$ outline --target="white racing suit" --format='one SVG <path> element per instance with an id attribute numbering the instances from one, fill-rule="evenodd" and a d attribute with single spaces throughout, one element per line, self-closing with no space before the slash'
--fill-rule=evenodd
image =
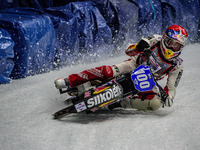
<path id="1" fill-rule="evenodd" d="M 141 64 L 147 64 L 146 57 L 142 52 L 146 48 L 151 48 L 152 54 L 150 57 L 150 66 L 156 80 L 162 79 L 166 76 L 168 76 L 167 83 L 164 89 L 169 96 L 174 99 L 176 92 L 176 87 L 179 81 L 182 74 L 182 60 L 178 57 L 174 58 L 169 61 L 164 58 L 160 49 L 160 45 L 161 35 L 155 35 L 148 38 L 143 38 L 138 44 L 134 44 L 129 46 L 125 53 L 130 56 L 130 59 L 123 62 L 119 64 L 111 66 L 103 66 L 90 69 L 84 71 L 77 74 L 73 74 L 69 76 L 69 83 L 71 87 L 76 86 L 88 81 L 96 80 L 96 79 L 100 80 L 104 80 L 111 77 L 120 75 L 126 73 L 131 72 Z M 143 92 L 139 93 L 137 97 L 128 98 L 120 102 L 123 108 L 135 108 L 141 110 L 155 110 L 159 109 L 162 105 L 161 99 L 158 91 L 156 87 L 154 87 L 153 91 L 147 92 Z"/>

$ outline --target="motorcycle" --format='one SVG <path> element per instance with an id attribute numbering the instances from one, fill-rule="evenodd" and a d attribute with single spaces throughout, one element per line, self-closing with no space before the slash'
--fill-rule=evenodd
<path id="1" fill-rule="evenodd" d="M 59 119 L 63 117 L 72 113 L 79 113 L 84 112 L 91 113 L 103 108 L 108 107 L 114 104 L 114 103 L 118 103 L 128 97 L 132 97 L 139 93 L 139 92 L 143 92 L 152 91 L 152 90 L 156 85 L 158 88 L 160 93 L 159 95 L 161 98 L 164 108 L 164 103 L 167 96 L 164 90 L 158 83 L 154 78 L 150 68 L 149 65 L 140 65 L 134 70 L 130 73 L 127 73 L 114 78 L 109 80 L 109 81 L 99 84 L 101 85 L 92 86 L 89 82 L 82 85 L 80 86 L 85 87 L 78 91 L 82 91 L 67 99 L 67 101 L 72 101 L 72 104 L 64 109 L 60 110 L 53 114 L 54 118 L 55 119 Z M 65 91 L 61 89 L 60 88 L 60 93 L 62 94 L 68 92 L 68 93 L 71 91 Z"/>

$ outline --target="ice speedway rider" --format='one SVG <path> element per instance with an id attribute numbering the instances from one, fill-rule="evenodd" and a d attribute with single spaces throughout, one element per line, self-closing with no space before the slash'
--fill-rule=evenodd
<path id="1" fill-rule="evenodd" d="M 86 70 L 79 73 L 69 75 L 68 78 L 59 78 L 55 80 L 55 85 L 57 89 L 78 87 L 78 86 L 89 81 L 99 80 L 100 81 L 106 80 L 106 79 L 118 76 L 125 73 L 131 72 L 141 64 L 146 65 L 147 63 L 147 56 L 142 53 L 146 50 L 152 53 L 149 59 L 150 66 L 156 80 L 160 80 L 167 76 L 168 76 L 166 85 L 164 89 L 167 95 L 168 95 L 165 101 L 165 106 L 170 107 L 172 106 L 174 98 L 176 94 L 176 88 L 182 75 L 183 69 L 182 63 L 183 61 L 179 56 L 183 48 L 186 44 L 188 38 L 187 31 L 182 27 L 178 25 L 172 25 L 165 30 L 163 36 L 159 35 L 154 35 L 151 37 L 146 38 L 142 38 L 137 44 L 133 44 L 128 47 L 125 52 L 131 58 L 119 64 L 111 66 L 105 66 L 105 65 L 98 67 Z M 152 91 L 145 92 L 141 92 L 137 95 L 114 104 L 109 107 L 111 109 L 118 107 L 129 108 L 133 108 L 141 110 L 155 110 L 159 109 L 162 105 L 161 99 L 158 92 L 156 85 Z"/>

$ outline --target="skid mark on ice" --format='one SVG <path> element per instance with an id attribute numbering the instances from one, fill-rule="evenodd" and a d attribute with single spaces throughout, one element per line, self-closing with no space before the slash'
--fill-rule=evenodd
<path id="1" fill-rule="evenodd" d="M 145 119 L 154 118 L 161 118 L 169 115 L 174 112 L 172 111 L 161 111 L 159 110 L 154 112 L 150 111 L 140 111 L 132 109 L 125 109 L 127 110 L 122 109 L 119 109 L 111 111 L 109 110 L 100 110 L 91 114 L 82 113 L 76 114 L 72 114 L 62 118 L 59 121 L 66 123 L 71 123 L 86 124 L 102 122 L 109 122 L 117 119 L 117 120 L 130 118 L 132 119 L 136 118 L 141 118 L 141 117 Z"/>

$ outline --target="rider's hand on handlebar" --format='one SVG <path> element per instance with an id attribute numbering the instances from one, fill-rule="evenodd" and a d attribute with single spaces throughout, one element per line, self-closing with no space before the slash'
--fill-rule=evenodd
<path id="1" fill-rule="evenodd" d="M 170 107 L 173 105 L 173 100 L 168 94 L 168 96 L 165 100 L 165 106 Z"/>

